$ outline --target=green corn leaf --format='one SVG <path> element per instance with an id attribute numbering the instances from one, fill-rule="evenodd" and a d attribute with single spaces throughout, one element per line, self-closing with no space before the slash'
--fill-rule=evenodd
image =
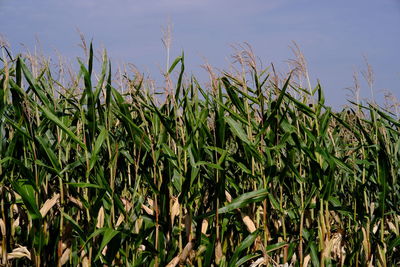
<path id="1" fill-rule="evenodd" d="M 240 113 L 244 115 L 245 113 L 244 108 L 243 101 L 240 100 L 236 92 L 232 89 L 233 85 L 230 84 L 228 79 L 225 77 L 222 78 L 222 82 L 223 82 L 227 92 L 232 102 L 239 111 Z"/>
<path id="2" fill-rule="evenodd" d="M 288 243 L 284 242 L 279 242 L 274 244 L 268 245 L 266 249 L 267 253 L 270 252 L 277 250 L 284 247 L 288 245 Z"/>
<path id="3" fill-rule="evenodd" d="M 23 135 L 25 137 L 30 140 L 33 140 L 28 131 L 24 128 L 23 128 L 19 125 L 17 125 L 17 124 L 14 120 L 10 119 L 7 115 L 3 115 L 5 120 L 11 125 L 13 126 L 13 128 Z"/>
<path id="4" fill-rule="evenodd" d="M 21 68 L 23 72 L 25 77 L 34 93 L 35 93 L 42 103 L 47 107 L 49 107 L 51 103 L 51 102 L 46 95 L 46 93 L 39 85 L 33 77 L 32 74 L 27 67 L 20 57 L 18 57 L 19 65 Z"/>
<path id="5" fill-rule="evenodd" d="M 67 127 L 57 116 L 45 107 L 43 106 L 38 106 L 42 111 L 45 116 L 51 121 L 61 128 L 68 136 L 78 144 L 85 150 L 86 150 L 86 147 L 84 143 Z"/>
<path id="6" fill-rule="evenodd" d="M 104 189 L 103 187 L 96 184 L 86 183 L 66 183 L 69 185 L 74 187 L 85 188 L 91 188 Z"/>
<path id="7" fill-rule="evenodd" d="M 224 170 L 221 166 L 220 164 L 216 164 L 208 162 L 200 161 L 198 161 L 195 165 L 196 167 L 203 166 L 203 165 L 213 169 L 222 170 Z"/>
<path id="8" fill-rule="evenodd" d="M 242 208 L 252 203 L 258 202 L 262 201 L 268 197 L 268 190 L 266 189 L 261 189 L 259 190 L 258 190 L 242 194 L 242 195 L 236 198 L 230 203 L 223 207 L 218 209 L 218 213 L 221 214 L 227 213 L 233 210 Z M 205 218 L 207 217 L 214 216 L 216 212 L 211 212 L 197 217 L 197 219 Z"/>
<path id="9" fill-rule="evenodd" d="M 182 55 L 180 60 L 181 62 L 181 68 L 177 83 L 176 88 L 175 99 L 179 99 L 179 96 L 181 89 L 182 80 L 185 68 L 184 61 L 184 54 L 182 51 Z M 172 70 L 170 69 L 169 73 L 171 73 Z"/>
<path id="10" fill-rule="evenodd" d="M 81 72 L 83 74 L 85 87 L 85 94 L 82 95 L 81 104 L 87 103 L 87 110 L 85 116 L 86 121 L 87 119 L 88 134 L 88 138 L 87 142 L 89 150 L 93 149 L 92 148 L 92 144 L 95 134 L 97 125 L 96 118 L 96 106 L 95 108 L 96 102 L 92 89 L 91 74 L 93 51 L 92 50 L 92 45 L 90 49 L 89 66 L 89 71 L 85 68 L 82 62 L 80 62 Z"/>
<path id="11" fill-rule="evenodd" d="M 318 266 L 316 267 L 320 266 L 319 258 L 318 255 L 318 251 L 316 245 L 314 241 L 311 241 L 310 244 L 311 253 L 311 257 L 313 265 L 314 266 Z"/>
<path id="12" fill-rule="evenodd" d="M 389 243 L 388 252 L 392 252 L 394 248 L 399 247 L 400 245 L 400 236 L 397 237 Z"/>
<path id="13" fill-rule="evenodd" d="M 46 139 L 40 136 L 36 136 L 36 139 L 41 146 L 44 150 L 53 167 L 57 172 L 58 174 L 61 170 L 60 165 L 59 163 L 56 155 L 50 146 L 50 145 Z"/>
<path id="14" fill-rule="evenodd" d="M 22 180 L 12 181 L 13 188 L 21 197 L 27 209 L 32 220 L 37 220 L 42 218 L 35 200 L 35 191 L 33 186 L 26 181 Z"/>
<path id="15" fill-rule="evenodd" d="M 111 228 L 101 228 L 104 229 L 103 234 L 102 232 L 103 236 L 102 241 L 99 249 L 95 259 L 96 261 L 101 255 L 102 251 L 105 247 L 106 246 L 110 243 L 113 238 L 118 235 L 121 234 L 120 232 L 115 230 Z"/>
<path id="16" fill-rule="evenodd" d="M 89 167 L 89 171 L 92 170 L 98 159 L 98 155 L 105 139 L 106 139 L 108 133 L 106 128 L 102 128 L 102 129 L 100 133 L 95 142 L 94 148 L 91 155 Z"/>
<path id="17" fill-rule="evenodd" d="M 183 55 L 178 57 L 177 57 L 171 65 L 168 71 L 168 74 L 171 74 L 174 69 L 178 63 L 182 61 L 183 59 Z"/>
<path id="18" fill-rule="evenodd" d="M 244 262 L 245 263 L 253 259 L 258 258 L 262 255 L 260 254 L 249 254 L 251 255 L 247 255 L 243 257 L 236 262 L 234 266 L 244 266 Z"/>
<path id="19" fill-rule="evenodd" d="M 251 143 L 247 136 L 247 135 L 241 125 L 236 121 L 230 117 L 226 117 L 225 120 L 229 125 L 232 132 L 240 139 L 247 144 L 249 144 Z"/>
<path id="20" fill-rule="evenodd" d="M 229 263 L 229 266 L 236 266 L 238 257 L 239 257 L 240 253 L 252 245 L 259 234 L 259 231 L 254 231 L 254 232 L 248 235 L 239 245 L 236 249 Z"/>
<path id="21" fill-rule="evenodd" d="M 66 220 L 70 222 L 73 227 L 73 228 L 78 234 L 82 241 L 85 241 L 85 234 L 80 225 L 70 216 L 67 213 L 63 212 L 62 211 L 62 215 Z"/>

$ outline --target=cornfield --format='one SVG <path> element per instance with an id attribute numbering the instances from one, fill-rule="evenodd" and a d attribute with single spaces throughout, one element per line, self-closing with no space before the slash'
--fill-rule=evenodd
<path id="1" fill-rule="evenodd" d="M 398 266 L 400 262 L 400 122 L 394 112 L 373 102 L 349 102 L 349 107 L 337 112 L 326 104 L 321 85 L 303 87 L 301 80 L 307 80 L 300 60 L 298 66 L 286 74 L 276 74 L 274 67 L 261 70 L 250 50 L 244 50 L 235 56 L 237 69 L 216 74 L 209 65 L 210 83 L 202 86 L 195 77 L 186 75 L 183 54 L 172 62 L 165 74 L 166 82 L 162 94 L 140 72 L 114 71 L 105 52 L 96 59 L 91 44 L 85 60 L 79 60 L 80 71 L 76 73 L 65 68 L 55 68 L 49 59 L 39 59 L 29 54 L 13 56 L 7 47 L 3 47 L 0 68 L 0 221 L 1 237 L 0 266 L 136 266 Z"/>

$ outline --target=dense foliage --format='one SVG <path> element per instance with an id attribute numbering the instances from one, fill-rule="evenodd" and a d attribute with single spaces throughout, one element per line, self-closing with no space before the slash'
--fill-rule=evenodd
<path id="1" fill-rule="evenodd" d="M 27 55 L 13 57 L 5 47 L 0 65 L 0 221 L 1 235 L 0 264 L 18 266 L 90 265 L 161 266 L 217 266 L 263 265 L 321 266 L 333 264 L 349 266 L 393 266 L 400 263 L 400 198 L 400 122 L 395 115 L 373 103 L 367 104 L 354 103 L 342 112 L 333 112 L 325 103 L 323 92 L 319 84 L 313 89 L 303 90 L 295 71 L 285 75 L 279 75 L 269 69 L 260 71 L 250 51 L 237 55 L 239 71 L 216 75 L 208 65 L 210 84 L 202 87 L 194 77 L 185 77 L 183 55 L 175 60 L 166 74 L 165 92 L 161 97 L 140 73 L 114 75 L 105 53 L 99 65 L 99 73 L 95 75 L 93 49 L 89 47 L 87 63 L 79 61 L 80 69 L 78 76 L 63 68 L 55 69 L 48 61 Z"/>

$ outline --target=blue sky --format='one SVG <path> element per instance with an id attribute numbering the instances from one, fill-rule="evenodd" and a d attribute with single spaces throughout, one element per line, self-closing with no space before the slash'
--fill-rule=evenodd
<path id="1" fill-rule="evenodd" d="M 49 0 L 0 0 L 0 32 L 10 43 L 14 52 L 23 51 L 25 46 L 33 51 L 36 44 L 36 38 L 40 40 L 41 48 L 46 55 L 55 55 L 55 49 L 72 61 L 83 53 L 78 45 L 80 41 L 77 28 L 89 39 L 93 39 L 96 50 L 105 47 L 116 65 L 125 62 L 134 64 L 142 71 L 156 78 L 161 76 L 160 71 L 165 67 L 165 52 L 161 41 L 162 29 L 170 19 L 173 27 L 172 57 L 178 56 L 183 49 L 185 53 L 187 71 L 205 79 L 206 75 L 200 65 L 207 61 L 212 65 L 221 69 L 228 67 L 233 50 L 230 45 L 248 42 L 266 67 L 273 61 L 282 72 L 287 70 L 285 61 L 294 57 L 289 47 L 294 40 L 298 43 L 306 57 L 313 86 L 319 78 L 324 88 L 328 103 L 337 106 L 345 104 L 348 92 L 344 88 L 352 86 L 352 72 L 365 70 L 364 55 L 375 71 L 375 94 L 382 100 L 382 89 L 390 90 L 396 97 L 400 99 L 400 0 L 337 0 L 333 1 L 289 0 L 203 0 L 199 1 L 187 0 L 136 1 L 120 0 L 65 0 L 61 1 Z M 362 83 L 362 97 L 369 97 L 370 93 L 365 83 Z"/>

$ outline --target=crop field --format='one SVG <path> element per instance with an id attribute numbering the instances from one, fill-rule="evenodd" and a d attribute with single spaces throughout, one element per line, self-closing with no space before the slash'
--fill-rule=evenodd
<path id="1" fill-rule="evenodd" d="M 303 59 L 300 55 L 289 73 L 277 73 L 273 65 L 265 69 L 260 67 L 250 48 L 245 46 L 234 55 L 236 69 L 218 73 L 209 65 L 203 66 L 209 74 L 209 82 L 203 85 L 185 69 L 183 54 L 172 61 L 165 73 L 165 83 L 160 90 L 138 71 L 118 71 L 112 66 L 105 52 L 96 56 L 91 44 L 84 48 L 87 53 L 76 72 L 62 64 L 56 66 L 50 59 L 30 54 L 14 55 L 5 47 L 1 49 L 0 78 L 0 266 L 315 266 L 398 266 L 400 260 L 400 122 L 395 110 L 371 102 L 355 100 L 338 113 L 326 104 L 322 84 L 311 85 Z"/>

